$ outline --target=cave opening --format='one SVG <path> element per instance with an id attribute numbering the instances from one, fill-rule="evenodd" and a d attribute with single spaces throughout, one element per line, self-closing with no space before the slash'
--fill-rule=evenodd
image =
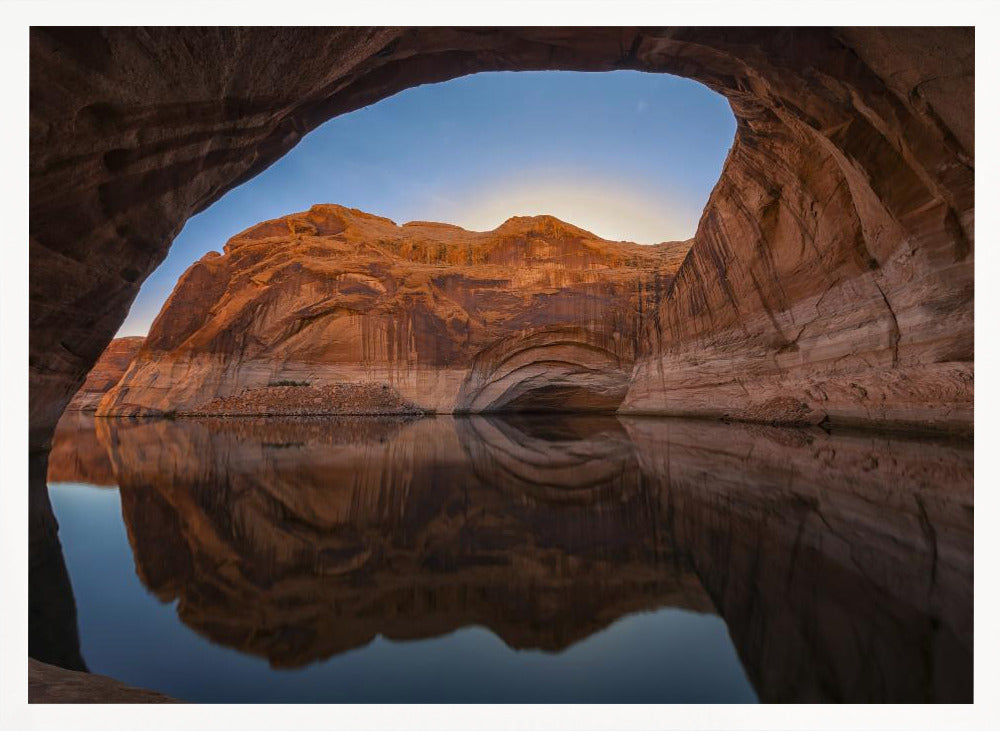
<path id="1" fill-rule="evenodd" d="M 690 254 L 649 313 L 621 412 L 797 423 L 837 422 L 969 432 L 972 412 L 973 138 L 974 41 L 969 29 L 784 28 L 338 29 L 339 43 L 329 44 L 331 29 L 231 29 L 219 35 L 165 28 L 146 31 L 141 42 L 132 29 L 82 29 L 68 34 L 38 27 L 31 32 L 32 83 L 30 442 L 45 449 L 57 419 L 123 320 L 141 284 L 194 226 L 197 213 L 222 210 L 226 194 L 244 183 L 247 189 L 318 126 L 413 89 L 484 72 L 533 71 L 654 72 L 650 77 L 684 76 L 722 96 L 738 126 L 721 175 L 712 174 L 713 194 L 700 216 Z M 97 45 L 144 68 L 125 63 L 87 75 Z M 361 49 L 363 37 L 381 52 L 358 51 L 358 64 L 346 64 L 342 49 Z M 419 180 L 423 191 L 444 166 L 431 164 Z M 634 137 L 633 129 L 618 124 L 618 139 Z M 193 132 L 185 109 L 196 115 L 202 130 Z M 599 115 L 562 114 L 564 120 L 597 119 Z M 261 214 L 270 198 L 250 196 Z M 364 174 L 358 178 L 383 186 L 386 178 Z M 629 107 L 639 117 L 647 110 L 638 102 Z M 134 115 L 137 104 L 157 115 Z M 178 43 L 197 53 L 174 54 Z"/>
<path id="2" fill-rule="evenodd" d="M 116 336 L 144 336 L 182 274 L 200 257 L 223 246 L 228 239 L 258 224 L 324 204 L 343 205 L 397 222 L 430 221 L 456 225 L 471 231 L 488 231 L 512 217 L 547 215 L 594 233 L 598 237 L 650 245 L 691 240 L 734 139 L 737 124 L 727 99 L 700 83 L 673 74 L 620 71 L 593 73 L 566 71 L 478 72 L 447 81 L 410 88 L 324 122 L 278 160 L 186 221 L 164 260 L 144 282 Z"/>
<path id="3" fill-rule="evenodd" d="M 536 388 L 529 389 L 507 402 L 501 410 L 506 411 L 529 413 L 604 412 L 614 412 L 620 406 L 622 394 L 618 397 L 595 391 L 585 385 L 544 385 Z"/>
<path id="4" fill-rule="evenodd" d="M 233 342 L 266 347 L 277 334 L 300 351 L 280 369 L 248 369 L 258 383 L 305 402 L 328 395 L 314 362 L 360 347 L 365 373 L 404 386 L 398 397 L 425 399 L 431 409 L 503 410 L 514 404 L 525 412 L 567 401 L 598 406 L 614 392 L 619 414 L 719 418 L 777 424 L 914 428 L 971 433 L 973 396 L 973 31 L 961 28 L 651 28 L 340 29 L 339 43 L 330 43 L 330 29 L 144 29 L 32 29 L 30 436 L 32 495 L 44 495 L 48 450 L 56 420 L 116 331 L 148 274 L 227 203 L 237 201 L 259 221 L 276 198 L 257 189 L 272 163 L 309 167 L 288 152 L 309 130 L 404 90 L 478 71 L 540 69 L 678 73 L 721 93 L 737 123 L 734 143 L 707 187 L 712 191 L 669 282 L 659 275 L 655 246 L 610 247 L 644 273 L 613 285 L 639 296 L 595 318 L 592 262 L 539 235 L 551 229 L 580 242 L 579 221 L 501 219 L 497 240 L 471 242 L 450 253 L 471 267 L 511 266 L 511 236 L 530 243 L 522 270 L 553 316 L 475 341 L 471 322 L 494 323 L 487 311 L 504 303 L 478 284 L 462 294 L 448 248 L 426 245 L 448 227 L 381 219 L 358 210 L 283 205 L 283 228 L 231 227 L 203 239 L 207 251 L 242 229 L 236 250 L 248 266 L 226 273 L 227 257 L 205 257 L 188 281 L 188 295 L 175 300 L 180 318 L 156 341 L 221 355 Z M 404 323 L 389 309 L 378 322 L 357 321 L 358 306 L 390 291 L 369 267 L 338 271 L 335 291 L 304 275 L 301 261 L 273 276 L 262 268 L 281 245 L 313 247 L 349 225 L 375 232 L 376 244 L 427 273 L 423 286 L 394 289 L 416 305 Z M 272 286 L 271 294 L 200 333 L 205 314 L 227 309 L 194 305 L 225 290 L 230 281 Z M 63 573 L 55 519 L 47 498 L 31 508 L 31 554 L 60 556 L 49 565 Z M 669 441 L 654 441 L 640 472 L 614 464 L 621 442 L 601 438 L 598 465 L 643 480 L 660 468 Z M 163 347 L 150 353 L 147 384 L 166 385 L 172 372 L 198 376 L 202 362 L 165 360 Z M 562 298 L 547 258 L 581 262 L 581 287 Z M 320 298 L 294 304 L 297 324 L 275 319 L 283 280 Z M 793 438 L 768 473 L 820 453 Z M 692 427 L 689 444 L 728 443 L 704 421 Z M 823 463 L 819 492 L 853 482 Z M 867 453 L 854 460 L 871 479 L 892 480 Z M 51 601 L 32 586 L 33 605 L 44 598 L 70 626 L 72 603 Z M 281 440 L 260 451 L 290 457 L 299 442 Z M 427 191 L 442 166 L 434 163 L 417 178 Z M 369 170 L 347 179 L 390 185 Z M 705 469 L 696 457 L 692 470 L 700 495 Z M 515 476 L 518 492 L 532 480 L 529 467 Z M 253 332 L 253 312 L 275 329 Z M 130 394 L 140 393 L 143 381 L 128 373 Z M 676 485 L 669 459 L 660 485 Z M 622 142 L 639 138 L 630 128 L 618 127 Z M 135 421 L 131 425 L 176 425 L 168 420 Z M 393 367 L 378 370 L 386 352 L 394 355 Z M 972 516 L 970 489 L 968 504 L 950 513 Z M 620 234 L 595 230 L 611 245 Z M 632 419 L 638 433 L 653 419 Z M 480 309 L 478 320 L 458 313 Z"/>
<path id="5" fill-rule="evenodd" d="M 440 83 L 413 88 L 322 124 L 280 160 L 191 219 L 174 242 L 165 261 L 143 285 L 112 347 L 117 368 L 130 366 L 127 350 L 147 365 L 131 375 L 116 404 L 103 415 L 184 412 L 200 407 L 189 400 L 142 399 L 142 388 L 163 390 L 165 376 L 157 361 L 176 359 L 179 347 L 194 347 L 259 364 L 256 377 L 212 378 L 216 391 L 201 393 L 202 402 L 278 382 L 321 387 L 370 381 L 427 411 L 614 411 L 621 405 L 646 323 L 683 261 L 735 135 L 735 119 L 726 98 L 699 83 L 672 75 L 625 71 L 603 73 L 529 72 L 477 73 Z M 462 369 L 503 339 L 530 341 L 538 333 L 569 327 L 582 328 L 571 368 L 542 352 L 508 378 L 506 394 L 491 401 L 442 393 L 427 399 L 424 388 L 370 372 L 389 362 L 397 368 Z M 229 323 L 212 316 L 230 300 L 252 296 L 247 286 L 235 292 L 242 271 L 220 284 L 205 272 L 242 257 L 254 283 L 269 279 L 278 295 L 257 295 L 258 306 Z M 84 387 L 88 406 L 99 404 L 109 381 L 110 352 Z M 316 274 L 292 286 L 280 281 L 298 263 Z M 380 251 L 366 258 L 342 247 L 322 262 L 322 248 L 340 246 Z M 332 321 L 363 318 L 360 336 Z M 252 244 L 263 243 L 281 255 L 245 254 Z M 209 342 L 199 336 L 212 326 L 228 333 Z M 273 408 L 267 393 L 254 400 L 256 410 Z M 184 326 L 192 317 L 206 321 L 200 332 Z M 281 328 L 259 325 L 266 318 L 281 318 Z M 141 355 L 143 339 L 158 355 Z M 249 354 L 254 343 L 267 341 L 268 347 Z M 213 288 L 223 293 L 216 301 L 204 295 Z M 366 398 L 357 388 L 351 403 Z M 175 383 L 175 394 L 191 387 Z M 348 343 L 324 348 L 320 342 Z M 349 371 L 367 365 L 364 375 Z"/>

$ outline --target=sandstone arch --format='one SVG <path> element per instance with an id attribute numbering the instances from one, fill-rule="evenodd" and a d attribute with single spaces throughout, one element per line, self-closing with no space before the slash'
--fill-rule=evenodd
<path id="1" fill-rule="evenodd" d="M 673 73 L 699 80 L 728 98 L 738 122 L 737 138 L 701 221 L 693 248 L 645 336 L 623 407 L 627 411 L 836 421 L 971 430 L 973 393 L 974 31 L 970 28 L 821 29 L 703 28 L 127 29 L 33 28 L 31 33 L 30 276 L 30 415 L 32 447 L 45 448 L 61 411 L 117 329 L 144 278 L 157 266 L 186 219 L 270 164 L 319 123 L 411 86 L 487 70 L 557 69 L 595 71 L 626 69 Z"/>
<path id="2" fill-rule="evenodd" d="M 622 353 L 622 344 L 611 337 L 579 327 L 552 327 L 506 337 L 478 354 L 460 392 L 456 411 L 474 413 L 496 411 L 615 411 L 626 395 L 633 360 Z"/>

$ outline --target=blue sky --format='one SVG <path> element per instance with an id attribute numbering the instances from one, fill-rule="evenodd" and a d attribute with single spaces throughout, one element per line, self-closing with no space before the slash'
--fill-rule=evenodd
<path id="1" fill-rule="evenodd" d="M 404 222 L 412 220 L 446 221 L 473 230 L 490 230 L 514 215 L 550 214 L 610 239 L 648 244 L 691 237 L 735 135 L 735 121 L 726 100 L 698 83 L 668 75 L 624 71 L 608 73 L 537 72 L 487 73 L 410 89 L 374 105 L 334 119 L 314 131 L 282 159 L 187 222 L 164 262 L 146 281 L 118 335 L 144 335 L 181 274 L 207 251 L 220 251 L 227 239 L 256 223 L 306 209 L 317 203 L 338 203 Z"/>

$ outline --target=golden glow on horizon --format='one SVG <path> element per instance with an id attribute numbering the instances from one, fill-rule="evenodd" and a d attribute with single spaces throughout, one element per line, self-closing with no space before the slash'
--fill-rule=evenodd
<path id="1" fill-rule="evenodd" d="M 474 231 L 492 230 L 511 217 L 548 214 L 610 240 L 622 240 L 645 244 L 688 239 L 693 237 L 702 210 L 672 205 L 670 200 L 658 199 L 619 181 L 607 180 L 596 182 L 572 181 L 566 177 L 543 181 L 528 175 L 532 180 L 518 179 L 471 193 L 462 200 L 442 202 L 443 209 L 437 218 Z"/>

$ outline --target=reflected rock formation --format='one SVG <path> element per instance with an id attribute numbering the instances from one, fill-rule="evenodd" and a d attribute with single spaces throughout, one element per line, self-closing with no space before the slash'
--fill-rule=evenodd
<path id="1" fill-rule="evenodd" d="M 559 651 L 628 614 L 670 605 L 711 612 L 713 607 L 695 575 L 664 542 L 656 527 L 656 511 L 644 489 L 626 433 L 615 419 L 604 418 L 558 435 L 572 449 L 563 451 L 549 439 L 477 417 L 457 424 L 450 417 L 407 421 L 340 419 L 311 422 L 213 421 L 98 422 L 98 433 L 108 446 L 121 492 L 123 513 L 141 579 L 162 601 L 178 600 L 178 614 L 186 624 L 214 641 L 265 657 L 275 666 L 294 667 L 366 644 L 380 634 L 393 639 L 428 638 L 474 624 L 487 627 L 511 647 Z M 530 466 L 531 454 L 539 454 L 540 468 Z M 507 463 L 511 474 L 494 468 Z"/>
<path id="2" fill-rule="evenodd" d="M 659 486 L 664 529 L 692 563 L 729 629 L 748 674 L 762 701 L 889 702 L 972 702 L 973 602 L 973 456 L 971 446 L 866 434 L 829 435 L 820 430 L 795 430 L 694 421 L 625 419 L 623 424 L 634 442 L 644 473 Z"/>
<path id="3" fill-rule="evenodd" d="M 80 651 L 80 643 L 75 599 L 58 532 L 59 526 L 51 505 L 47 488 L 48 454 L 43 451 L 31 451 L 29 455 L 29 483 L 28 652 L 30 658 L 71 670 L 83 671 L 87 668 Z"/>
<path id="4" fill-rule="evenodd" d="M 79 482 L 99 486 L 115 486 L 116 482 L 106 448 L 97 438 L 96 423 L 92 414 L 79 410 L 71 411 L 67 410 L 58 423 L 53 436 L 51 450 L 48 456 L 47 483 Z"/>
<path id="5" fill-rule="evenodd" d="M 971 701 L 973 630 L 973 459 L 971 443 L 680 420 L 586 416 L 545 418 L 522 416 L 412 419 L 97 421 L 97 434 L 120 486 L 123 513 L 140 578 L 163 601 L 177 600 L 181 620 L 213 641 L 265 657 L 275 666 L 295 667 L 365 644 L 379 634 L 399 640 L 432 637 L 469 625 L 485 625 L 512 647 L 559 651 L 630 613 L 672 605 L 721 614 L 761 701 Z"/>

